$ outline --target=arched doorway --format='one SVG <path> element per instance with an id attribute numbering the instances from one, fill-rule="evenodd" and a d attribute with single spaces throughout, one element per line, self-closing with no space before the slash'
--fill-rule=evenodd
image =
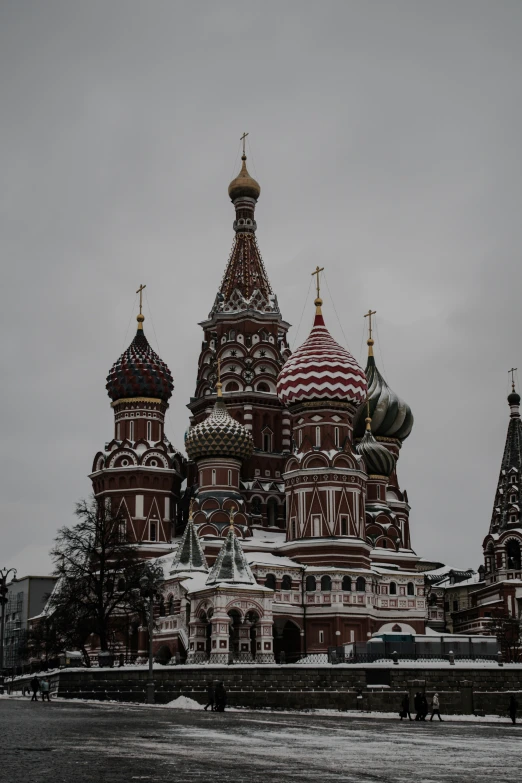
<path id="1" fill-rule="evenodd" d="M 274 498 L 270 498 L 267 502 L 267 510 L 268 526 L 273 527 L 277 526 L 278 506 L 277 500 Z"/>
<path id="2" fill-rule="evenodd" d="M 285 620 L 283 618 L 274 623 L 273 633 L 274 653 L 277 662 L 281 661 L 281 653 L 284 653 L 284 658 L 285 662 L 297 661 L 301 653 L 301 635 L 299 626 L 291 620 Z"/>
<path id="3" fill-rule="evenodd" d="M 229 636 L 230 640 L 229 645 L 229 649 L 232 654 L 233 658 L 239 658 L 240 648 L 240 637 L 241 615 L 239 611 L 232 609 L 228 613 L 230 619 L 229 632 Z"/>
<path id="4" fill-rule="evenodd" d="M 253 659 L 256 655 L 256 647 L 257 635 L 258 631 L 257 626 L 259 619 L 258 613 L 251 611 L 246 615 L 245 622 L 249 625 L 250 651 Z"/>
<path id="5" fill-rule="evenodd" d="M 507 568 L 519 570 L 521 567 L 521 550 L 519 541 L 515 539 L 512 539 L 508 541 L 506 549 L 507 559 Z"/>

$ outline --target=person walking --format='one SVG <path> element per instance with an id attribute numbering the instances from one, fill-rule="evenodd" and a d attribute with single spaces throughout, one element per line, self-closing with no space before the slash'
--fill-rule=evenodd
<path id="1" fill-rule="evenodd" d="M 401 722 L 404 718 L 408 717 L 411 722 L 413 720 L 411 716 L 409 704 L 409 696 L 407 692 L 403 698 L 401 704 L 401 710 L 400 714 Z"/>
<path id="2" fill-rule="evenodd" d="M 513 693 L 510 697 L 509 708 L 508 707 L 509 714 L 513 724 L 516 724 L 516 720 L 518 708 L 518 702 Z"/>
<path id="3" fill-rule="evenodd" d="M 224 712 L 226 707 L 227 699 L 227 693 L 223 684 L 220 680 L 216 685 L 215 692 L 215 711 Z"/>
<path id="4" fill-rule="evenodd" d="M 430 719 L 430 723 L 433 719 L 434 715 L 438 715 L 439 721 L 443 722 L 442 721 L 440 710 L 440 702 L 438 693 L 437 692 L 433 695 L 432 702 L 432 710 Z"/>
<path id="5" fill-rule="evenodd" d="M 40 682 L 40 689 L 42 697 L 42 703 L 47 699 L 48 702 L 50 702 L 50 685 L 48 679 L 42 679 Z"/>
<path id="6" fill-rule="evenodd" d="M 422 718 L 422 695 L 420 692 L 416 692 L 414 699 L 414 707 L 416 714 L 415 721 L 420 721 Z"/>
<path id="7" fill-rule="evenodd" d="M 35 675 L 31 681 L 31 685 L 32 695 L 31 702 L 33 701 L 37 702 L 38 700 L 38 693 L 40 689 L 40 683 L 37 676 Z"/>
<path id="8" fill-rule="evenodd" d="M 210 681 L 207 686 L 207 703 L 204 708 L 205 712 L 209 706 L 213 712 L 215 708 L 215 691 L 213 683 Z"/>
<path id="9" fill-rule="evenodd" d="M 425 693 L 421 694 L 421 716 L 420 720 L 425 721 L 426 718 L 429 711 L 429 708 L 427 699 Z"/>

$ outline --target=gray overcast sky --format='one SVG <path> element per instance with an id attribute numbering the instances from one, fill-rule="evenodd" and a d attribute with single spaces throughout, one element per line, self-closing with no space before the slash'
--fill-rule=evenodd
<path id="1" fill-rule="evenodd" d="M 377 362 L 391 386 L 411 404 L 417 422 L 401 454 L 398 473 L 412 504 L 412 538 L 417 553 L 459 566 L 478 566 L 489 522 L 508 419 L 508 368 L 521 365 L 521 267 L 522 3 L 497 0 L 429 0 L 176 2 L 120 0 L 4 0 L 0 5 L 0 247 L 2 266 L 2 395 L 0 565 L 16 566 L 21 572 L 44 573 L 51 567 L 47 553 L 57 528 L 72 521 L 74 501 L 89 494 L 93 454 L 112 436 L 112 413 L 104 386 L 108 369 L 132 338 L 137 284 L 147 283 L 146 334 L 174 374 L 176 387 L 168 420 L 169 437 L 180 447 L 189 416 L 185 406 L 194 390 L 202 321 L 210 310 L 232 243 L 233 210 L 227 196 L 228 181 L 238 172 L 239 134 L 250 131 L 250 168 L 263 187 L 257 211 L 259 243 L 293 343 L 314 266 L 324 265 L 343 331 L 325 290 L 325 316 L 332 333 L 364 363 L 363 314 L 370 306 L 378 311 Z M 305 339 L 314 316 L 310 298 L 297 341 Z"/>

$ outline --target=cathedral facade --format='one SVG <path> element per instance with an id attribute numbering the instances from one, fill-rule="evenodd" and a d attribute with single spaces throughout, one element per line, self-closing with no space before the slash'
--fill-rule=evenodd
<path id="1" fill-rule="evenodd" d="M 244 152 L 241 170 L 227 190 L 235 211 L 233 248 L 209 316 L 200 323 L 203 335 L 184 455 L 171 445 L 164 430 L 164 418 L 174 390 L 170 371 L 146 340 L 141 305 L 136 337 L 110 371 L 106 385 L 114 412 L 113 437 L 95 457 L 91 477 L 95 496 L 109 505 L 143 556 L 157 561 L 163 568 L 164 582 L 153 646 L 167 658 L 176 654 L 190 662 L 258 661 L 291 660 L 385 632 L 423 633 L 427 615 L 424 577 L 411 541 L 408 496 L 399 484 L 398 463 L 402 446 L 413 428 L 411 408 L 388 386 L 374 360 L 371 321 L 366 369 L 329 334 L 320 296 L 320 268 L 316 270 L 317 292 L 307 340 L 292 354 L 286 337 L 290 325 L 283 318 L 259 250 L 255 212 L 261 186 L 249 175 Z M 146 655 L 146 637 L 143 628 L 136 646 L 137 655 Z"/>

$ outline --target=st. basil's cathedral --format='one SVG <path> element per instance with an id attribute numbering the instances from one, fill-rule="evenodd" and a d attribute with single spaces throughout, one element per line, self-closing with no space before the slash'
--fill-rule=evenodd
<path id="1" fill-rule="evenodd" d="M 231 659 L 265 663 L 323 652 L 351 641 L 365 641 L 375 633 L 424 633 L 428 616 L 425 575 L 411 543 L 408 496 L 399 486 L 398 463 L 401 450 L 413 427 L 412 409 L 389 387 L 374 361 L 371 322 L 366 369 L 329 334 L 320 296 L 320 268 L 315 269 L 317 294 L 310 335 L 293 354 L 286 339 L 290 325 L 283 318 L 259 250 L 255 212 L 261 186 L 248 173 L 244 148 L 241 169 L 227 190 L 235 210 L 233 247 L 209 316 L 201 322 L 203 336 L 194 394 L 188 404 L 191 416 L 185 439 L 186 456 L 172 446 L 165 432 L 165 415 L 175 387 L 169 367 L 151 348 L 146 337 L 141 304 L 136 337 L 110 370 L 106 386 L 114 413 L 114 436 L 95 457 L 91 477 L 95 497 L 109 505 L 144 558 L 154 558 L 164 571 L 163 595 L 159 605 L 154 647 L 160 658 L 178 657 L 189 662 L 227 663 Z M 134 623 L 125 645 L 139 658 L 147 655 L 147 630 Z"/>

